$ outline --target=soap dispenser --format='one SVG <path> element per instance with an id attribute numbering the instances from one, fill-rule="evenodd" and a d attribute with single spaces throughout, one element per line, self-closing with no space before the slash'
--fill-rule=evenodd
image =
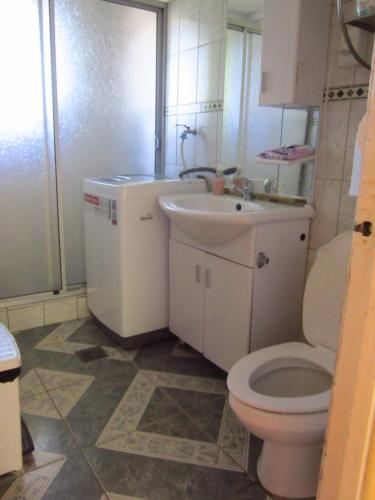
<path id="1" fill-rule="evenodd" d="M 222 195 L 224 192 L 225 183 L 225 179 L 222 171 L 221 170 L 217 170 L 215 178 L 213 182 L 212 189 L 212 193 L 215 195 Z"/>

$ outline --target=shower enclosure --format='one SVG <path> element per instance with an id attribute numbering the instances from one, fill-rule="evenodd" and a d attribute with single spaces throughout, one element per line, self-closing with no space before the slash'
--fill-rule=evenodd
<path id="1" fill-rule="evenodd" d="M 82 182 L 85 177 L 135 173 L 152 174 L 159 171 L 161 162 L 158 138 L 161 126 L 161 65 L 163 12 L 162 8 L 127 1 L 85 0 L 3 0 L 0 4 L 0 54 L 2 69 L 0 84 L 0 299 L 44 292 L 67 290 L 85 283 L 82 213 Z"/>

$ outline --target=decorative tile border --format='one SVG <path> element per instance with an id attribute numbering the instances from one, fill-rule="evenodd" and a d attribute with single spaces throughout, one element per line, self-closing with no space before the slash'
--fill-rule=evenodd
<path id="1" fill-rule="evenodd" d="M 339 87 L 335 88 L 325 89 L 323 95 L 323 100 L 331 101 L 335 101 L 353 99 L 367 99 L 369 90 L 369 85 L 360 85 L 356 86 Z"/>
<path id="2" fill-rule="evenodd" d="M 137 426 L 144 414 L 154 392 L 157 387 L 164 387 L 223 395 L 227 394 L 225 382 L 220 380 L 142 370 L 137 375 L 102 432 L 96 444 L 97 447 L 111 450 L 192 464 L 237 471 L 242 470 L 238 463 L 245 469 L 248 452 L 248 434 L 231 412 L 227 402 L 224 408 L 219 439 L 217 444 L 215 443 L 137 431 Z M 232 460 L 230 456 L 236 457 L 237 463 Z"/>
<path id="3" fill-rule="evenodd" d="M 79 327 L 83 325 L 86 320 L 76 320 L 62 323 L 40 342 L 35 347 L 35 349 L 58 352 L 62 353 L 73 354 L 77 351 L 94 347 L 95 344 L 88 344 L 68 341 L 68 339 Z M 102 346 L 108 355 L 109 359 L 124 361 L 132 361 L 136 355 L 138 351 L 137 349 L 129 350 L 123 350 L 121 351 L 115 347 L 107 346 Z"/>
<path id="4" fill-rule="evenodd" d="M 171 115 L 183 114 L 200 113 L 218 111 L 223 111 L 223 100 L 218 100 L 216 101 L 211 101 L 193 104 L 180 105 L 167 107 L 165 109 L 164 114 L 168 116 Z"/>
<path id="5" fill-rule="evenodd" d="M 66 457 L 49 465 L 47 465 L 22 475 L 13 483 L 2 498 L 4 500 L 24 499 L 37 500 L 41 499 L 56 476 L 66 461 Z"/>

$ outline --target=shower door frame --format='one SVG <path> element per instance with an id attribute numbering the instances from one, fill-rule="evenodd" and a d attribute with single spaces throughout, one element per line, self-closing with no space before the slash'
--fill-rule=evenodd
<path id="1" fill-rule="evenodd" d="M 57 86 L 54 9 L 54 0 L 39 0 L 42 29 L 40 34 L 43 46 L 42 48 L 44 85 L 46 89 L 45 104 L 51 115 L 50 145 L 48 155 L 51 162 L 55 169 L 55 181 L 58 227 L 61 286 L 60 290 L 54 290 L 8 298 L 0 299 L 0 308 L 11 307 L 40 302 L 48 300 L 86 294 L 86 288 L 85 284 L 69 286 L 67 282 L 64 229 L 64 217 L 62 207 L 62 182 L 61 159 L 59 144 L 59 132 Z M 165 98 L 165 66 L 166 14 L 167 4 L 158 0 L 99 0 L 107 2 L 155 12 L 157 17 L 156 36 L 156 78 L 155 101 L 156 106 L 155 119 L 155 175 L 163 174 L 162 149 L 162 139 L 164 135 L 164 125 L 163 114 Z"/>

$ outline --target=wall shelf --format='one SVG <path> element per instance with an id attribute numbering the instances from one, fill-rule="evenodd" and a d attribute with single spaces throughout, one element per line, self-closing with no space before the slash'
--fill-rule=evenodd
<path id="1" fill-rule="evenodd" d="M 256 162 L 259 164 L 281 165 L 283 165 L 306 164 L 315 160 L 315 155 L 308 155 L 310 156 L 301 157 L 296 159 L 290 160 L 268 159 L 263 158 L 259 157 L 256 158 Z"/>

